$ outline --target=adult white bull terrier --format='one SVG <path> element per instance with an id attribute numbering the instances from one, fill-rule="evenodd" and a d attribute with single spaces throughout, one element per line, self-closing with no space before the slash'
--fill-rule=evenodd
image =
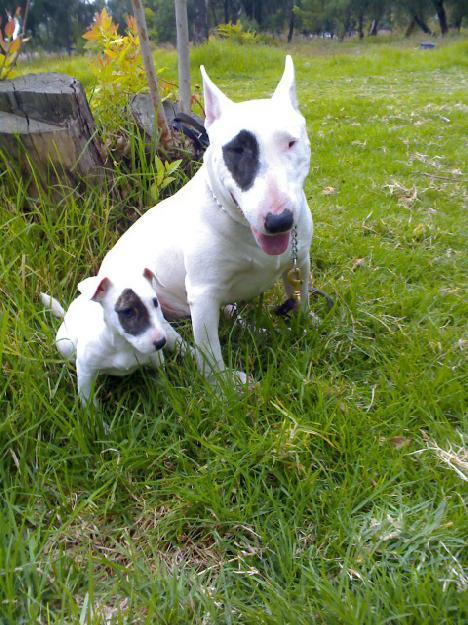
<path id="1" fill-rule="evenodd" d="M 305 121 L 298 108 L 292 58 L 287 56 L 283 75 L 271 98 L 234 103 L 211 81 L 202 66 L 206 117 L 205 124 L 210 141 L 202 166 L 194 177 L 178 192 L 145 213 L 121 238 L 104 259 L 99 275 L 120 270 L 130 260 L 151 268 L 157 278 L 157 294 L 165 315 L 169 320 L 191 315 L 199 369 L 207 374 L 225 370 L 218 333 L 220 307 L 237 301 L 248 300 L 269 289 L 282 276 L 288 298 L 293 292 L 286 278 L 295 255 L 302 279 L 301 292 L 302 308 L 308 307 L 309 253 L 312 235 L 312 219 L 303 188 L 310 164 L 310 150 Z M 237 371 L 237 377 L 245 383 L 245 374 Z"/>
<path id="2" fill-rule="evenodd" d="M 147 267 L 140 274 L 119 273 L 117 278 L 105 276 L 87 278 L 77 286 L 81 294 L 72 302 L 67 313 L 56 299 L 45 293 L 40 294 L 41 302 L 56 316 L 63 319 L 55 340 L 57 348 L 63 357 L 76 362 L 79 395 L 84 405 L 88 402 L 93 383 L 98 374 L 126 375 L 143 365 L 161 366 L 165 361 L 161 350 L 166 344 L 171 350 L 177 346 L 184 351 L 185 347 L 182 339 L 164 318 L 157 297 L 155 275 Z"/>

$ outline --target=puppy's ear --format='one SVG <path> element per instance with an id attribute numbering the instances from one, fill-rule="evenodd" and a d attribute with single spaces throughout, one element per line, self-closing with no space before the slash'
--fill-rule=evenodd
<path id="1" fill-rule="evenodd" d="M 85 279 L 78 284 L 78 288 L 79 292 L 83 294 L 90 299 L 94 301 L 101 301 L 105 294 L 112 285 L 112 283 L 109 278 L 105 277 L 101 279 L 97 276 L 93 276 Z"/>
<path id="2" fill-rule="evenodd" d="M 156 276 L 149 268 L 145 268 L 143 272 L 143 276 L 149 281 L 153 289 L 156 290 L 157 286 L 162 286 L 160 282 L 158 280 Z"/>
<path id="3" fill-rule="evenodd" d="M 204 92 L 205 120 L 205 127 L 208 129 L 210 125 L 220 117 L 223 111 L 233 103 L 210 79 L 203 65 L 199 67 L 202 75 Z"/>
<path id="4" fill-rule="evenodd" d="M 287 102 L 297 110 L 298 106 L 296 94 L 294 65 L 291 56 L 287 54 L 285 61 L 285 68 L 282 77 L 275 90 L 272 99 Z"/>

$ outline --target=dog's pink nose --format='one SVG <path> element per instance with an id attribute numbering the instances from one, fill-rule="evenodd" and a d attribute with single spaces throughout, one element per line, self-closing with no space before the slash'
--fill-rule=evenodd
<path id="1" fill-rule="evenodd" d="M 153 344 L 156 350 L 161 350 L 159 349 L 163 348 L 166 343 L 166 338 L 164 337 L 160 339 L 153 342 Z"/>
<path id="2" fill-rule="evenodd" d="M 266 215 L 265 222 L 265 229 L 268 233 L 273 234 L 281 233 L 290 230 L 293 224 L 293 212 L 289 209 L 285 209 L 279 214 L 274 214 L 270 212 Z"/>

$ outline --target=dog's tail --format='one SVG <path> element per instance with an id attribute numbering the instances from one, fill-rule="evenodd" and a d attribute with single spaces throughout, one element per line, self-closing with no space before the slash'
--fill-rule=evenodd
<path id="1" fill-rule="evenodd" d="M 59 302 L 55 298 L 44 292 L 40 292 L 40 299 L 42 303 L 55 317 L 59 318 L 63 318 L 65 315 L 65 311 Z"/>

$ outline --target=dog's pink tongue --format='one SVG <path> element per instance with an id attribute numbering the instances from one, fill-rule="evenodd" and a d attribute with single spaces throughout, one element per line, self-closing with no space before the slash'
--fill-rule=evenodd
<path id="1" fill-rule="evenodd" d="M 265 235 L 253 228 L 252 229 L 253 233 L 259 245 L 264 252 L 269 255 L 279 255 L 285 252 L 289 244 L 290 232 L 287 232 L 274 235 Z"/>

